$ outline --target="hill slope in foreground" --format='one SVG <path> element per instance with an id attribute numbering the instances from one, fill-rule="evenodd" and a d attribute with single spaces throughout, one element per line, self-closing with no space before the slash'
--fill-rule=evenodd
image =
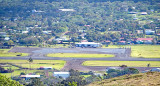
<path id="1" fill-rule="evenodd" d="M 149 72 L 141 74 L 128 75 L 130 76 L 126 75 L 110 79 L 106 79 L 98 82 L 94 82 L 86 86 L 160 86 L 160 72 Z"/>

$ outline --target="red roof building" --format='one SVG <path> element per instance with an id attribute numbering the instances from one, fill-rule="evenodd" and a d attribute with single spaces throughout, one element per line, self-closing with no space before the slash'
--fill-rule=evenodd
<path id="1" fill-rule="evenodd" d="M 81 40 L 81 42 L 89 42 L 86 40 Z"/>
<path id="2" fill-rule="evenodd" d="M 135 41 L 152 41 L 154 39 L 152 38 L 136 38 Z"/>
<path id="3" fill-rule="evenodd" d="M 152 44 L 153 42 L 152 43 L 153 39 L 154 38 L 137 38 L 133 40 L 138 44 Z"/>

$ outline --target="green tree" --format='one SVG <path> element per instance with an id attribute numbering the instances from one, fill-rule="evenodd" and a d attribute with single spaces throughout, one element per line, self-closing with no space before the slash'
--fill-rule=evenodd
<path id="1" fill-rule="evenodd" d="M 0 74 L 0 86 L 22 86 L 24 85 L 18 84 L 20 83 L 14 80 L 12 80 L 8 78 L 7 77 Z"/>
<path id="2" fill-rule="evenodd" d="M 30 80 L 31 82 L 26 86 L 45 86 L 43 82 L 38 78 L 31 78 Z"/>
<path id="3" fill-rule="evenodd" d="M 33 61 L 34 60 L 30 57 L 28 60 L 30 64 L 30 70 L 31 68 L 31 64 Z"/>
<path id="4" fill-rule="evenodd" d="M 67 85 L 72 86 L 77 86 L 77 82 L 76 82 L 72 81 L 74 82 L 69 82 L 69 84 Z"/>

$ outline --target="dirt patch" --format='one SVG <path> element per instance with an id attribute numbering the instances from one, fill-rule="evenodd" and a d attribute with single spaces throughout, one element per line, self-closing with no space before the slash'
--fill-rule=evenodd
<path id="1" fill-rule="evenodd" d="M 9 52 L 14 52 L 27 53 L 33 53 L 33 51 L 37 50 L 41 50 L 41 48 L 36 48 L 24 47 L 16 47 L 12 48 Z"/>

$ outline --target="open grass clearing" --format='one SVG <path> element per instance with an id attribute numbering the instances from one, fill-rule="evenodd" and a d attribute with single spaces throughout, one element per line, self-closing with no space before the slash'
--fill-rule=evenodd
<path id="1" fill-rule="evenodd" d="M 160 58 L 160 45 L 110 45 L 107 47 L 103 46 L 103 48 L 130 48 L 131 46 L 131 55 L 132 57 L 147 58 Z"/>
<path id="2" fill-rule="evenodd" d="M 0 49 L 0 57 L 11 57 L 24 56 L 28 56 L 28 53 L 24 53 L 14 52 L 7 52 L 11 49 Z"/>
<path id="3" fill-rule="evenodd" d="M 81 64 L 84 66 L 114 66 L 127 65 L 129 67 L 147 67 L 147 64 L 150 64 L 150 67 L 160 67 L 160 61 L 86 61 Z"/>
<path id="4" fill-rule="evenodd" d="M 114 55 L 110 54 L 87 54 L 73 53 L 54 53 L 46 55 L 49 57 L 66 57 L 79 58 L 101 58 L 114 57 Z"/>
<path id="5" fill-rule="evenodd" d="M 12 70 L 16 70 L 20 68 L 13 66 L 10 65 L 10 67 L 2 67 L 5 69 L 10 69 L 11 67 Z"/>
<path id="6" fill-rule="evenodd" d="M 33 62 L 31 64 L 31 68 L 40 68 L 41 66 L 48 67 L 52 67 L 59 70 L 64 67 L 64 66 L 66 62 L 67 61 L 59 60 L 33 60 Z M 30 63 L 26 60 L 0 60 L 0 63 L 11 63 L 22 67 L 29 68 L 30 68 Z"/>

